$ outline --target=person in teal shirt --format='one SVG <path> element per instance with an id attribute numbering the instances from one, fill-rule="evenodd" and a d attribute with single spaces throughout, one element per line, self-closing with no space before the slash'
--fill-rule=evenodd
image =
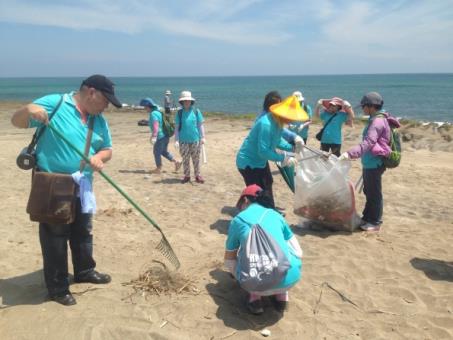
<path id="1" fill-rule="evenodd" d="M 168 150 L 168 146 L 170 137 L 166 135 L 163 131 L 163 118 L 162 114 L 158 109 L 158 105 L 150 98 L 145 98 L 140 101 L 140 105 L 144 107 L 149 114 L 148 122 L 151 133 L 150 141 L 153 146 L 153 152 L 156 166 L 157 167 L 150 172 L 153 174 L 160 174 L 162 167 L 162 156 L 167 159 L 175 165 L 175 172 L 177 172 L 181 166 L 182 162 L 176 160 L 173 156 Z"/>
<path id="2" fill-rule="evenodd" d="M 289 262 L 290 266 L 284 278 L 274 287 L 268 290 L 259 292 L 249 292 L 249 297 L 246 305 L 250 312 L 254 314 L 263 314 L 263 308 L 261 298 L 263 296 L 272 296 L 275 306 L 278 311 L 282 312 L 287 308 L 288 298 L 288 290 L 301 280 L 302 260 L 302 251 L 298 242 L 288 225 L 283 216 L 272 209 L 266 208 L 266 199 L 264 195 L 264 191 L 258 185 L 254 184 L 246 187 L 243 191 L 237 203 L 237 207 L 241 212 L 234 217 L 229 226 L 225 249 L 225 266 L 230 273 L 237 279 L 241 269 L 239 266 L 240 260 L 240 256 L 246 256 L 239 250 L 245 248 L 252 225 L 258 224 L 271 236 L 281 249 Z"/>
<path id="3" fill-rule="evenodd" d="M 276 208 L 274 200 L 272 186 L 273 180 L 268 161 L 281 162 L 283 166 L 291 166 L 296 164 L 296 159 L 286 152 L 293 152 L 293 146 L 286 141 L 282 136 L 284 125 L 304 118 L 299 103 L 296 110 L 289 109 L 289 102 L 298 100 L 294 97 L 289 97 L 282 101 L 273 102 L 274 98 L 267 95 L 265 99 L 263 107 L 267 113 L 258 118 L 251 129 L 248 135 L 244 140 L 236 156 L 236 165 L 243 178 L 246 185 L 256 184 L 263 188 L 265 195 L 268 199 L 268 205 L 273 208 Z M 297 147 L 304 143 L 301 138 L 296 136 L 295 141 Z"/>
<path id="4" fill-rule="evenodd" d="M 193 167 L 194 167 L 195 179 L 197 183 L 204 183 L 204 179 L 201 175 L 200 170 L 200 157 L 201 149 L 206 142 L 204 128 L 204 119 L 202 114 L 199 109 L 194 108 L 195 99 L 190 91 L 182 91 L 179 100 L 182 107 L 177 113 L 175 119 L 175 148 L 179 148 L 182 157 L 184 176 L 180 183 L 186 183 L 190 181 L 190 159 L 192 159 Z"/>
<path id="5" fill-rule="evenodd" d="M 353 127 L 354 112 L 349 102 L 337 97 L 330 99 L 320 99 L 317 104 L 315 110 L 315 116 L 320 117 L 323 123 L 324 130 L 320 141 L 321 143 L 321 151 L 330 152 L 339 157 L 341 153 L 342 135 L 342 127 L 345 122 L 349 127 Z M 323 111 L 321 113 L 320 111 L 322 107 Z"/>
<path id="6" fill-rule="evenodd" d="M 309 127 L 312 121 L 312 115 L 313 115 L 311 106 L 305 103 L 305 99 L 303 95 L 300 91 L 296 91 L 292 94 L 299 100 L 301 106 L 305 111 L 308 115 L 309 119 L 303 122 L 295 122 L 290 124 L 289 126 L 289 130 L 295 133 L 302 138 L 305 144 L 307 144 L 308 135 Z"/>
<path id="7" fill-rule="evenodd" d="M 123 105 L 116 97 L 114 93 L 114 85 L 107 77 L 100 75 L 93 75 L 84 80 L 81 85 L 79 91 L 60 95 L 50 95 L 40 98 L 16 111 L 11 120 L 13 125 L 20 128 L 36 127 L 40 129 L 45 128 L 44 124 L 51 124 L 68 138 L 79 150 L 84 150 L 87 139 L 88 125 L 90 121 L 94 122 L 92 139 L 88 149 L 90 162 L 85 167 L 84 173 L 91 181 L 93 172 L 102 170 L 105 163 L 112 158 L 112 142 L 107 122 L 102 113 L 110 103 L 119 108 Z M 109 283 L 112 278 L 107 274 L 100 273 L 95 270 L 96 264 L 93 258 L 92 213 L 82 213 L 80 198 L 78 197 L 74 223 L 61 225 L 39 224 L 39 234 L 43 258 L 44 276 L 50 299 L 67 306 L 74 305 L 76 301 L 69 290 L 68 260 L 67 245 L 69 240 L 71 251 L 75 282 L 87 282 L 95 284 Z M 37 170 L 52 173 L 75 174 L 81 167 L 81 157 L 47 127 L 36 145 Z M 52 117 L 48 115 L 57 109 Z"/>

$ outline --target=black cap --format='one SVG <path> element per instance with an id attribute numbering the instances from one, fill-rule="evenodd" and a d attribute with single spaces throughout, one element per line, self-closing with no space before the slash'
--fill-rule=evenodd
<path id="1" fill-rule="evenodd" d="M 375 92 L 370 92 L 368 93 L 362 97 L 360 104 L 360 106 L 373 105 L 382 106 L 384 103 L 382 96 L 379 93 Z"/>
<path id="2" fill-rule="evenodd" d="M 82 86 L 86 86 L 101 91 L 111 104 L 120 109 L 122 106 L 121 102 L 115 97 L 114 90 L 114 84 L 111 80 L 106 77 L 102 75 L 92 75 L 86 79 L 82 82 Z"/>

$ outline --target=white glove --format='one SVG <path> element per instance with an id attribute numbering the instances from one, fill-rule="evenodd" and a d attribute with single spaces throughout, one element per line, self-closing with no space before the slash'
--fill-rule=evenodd
<path id="1" fill-rule="evenodd" d="M 320 106 L 322 105 L 323 99 L 319 99 L 317 102 L 317 105 Z"/>
<path id="2" fill-rule="evenodd" d="M 179 141 L 175 141 L 174 146 L 176 149 L 179 149 Z"/>
<path id="3" fill-rule="evenodd" d="M 203 137 L 203 139 L 202 137 L 200 141 L 201 143 L 203 146 L 206 142 L 206 139 Z"/>
<path id="4" fill-rule="evenodd" d="M 288 166 L 295 166 L 297 165 L 297 161 L 295 157 L 287 156 L 285 156 L 285 158 L 282 163 L 282 165 L 283 167 Z"/>
<path id="5" fill-rule="evenodd" d="M 348 101 L 344 100 L 343 101 L 343 106 L 346 107 L 352 107 L 350 103 Z"/>
<path id="6" fill-rule="evenodd" d="M 157 137 L 151 136 L 150 141 L 150 142 L 153 146 L 156 142 L 157 140 Z"/>
<path id="7" fill-rule="evenodd" d="M 350 160 L 350 157 L 348 153 L 346 152 L 345 152 L 341 154 L 338 159 L 340 161 L 346 160 Z"/>
<path id="8" fill-rule="evenodd" d="M 294 140 L 295 145 L 295 149 L 296 153 L 300 153 L 300 152 L 305 144 L 303 140 L 300 136 L 296 136 Z"/>

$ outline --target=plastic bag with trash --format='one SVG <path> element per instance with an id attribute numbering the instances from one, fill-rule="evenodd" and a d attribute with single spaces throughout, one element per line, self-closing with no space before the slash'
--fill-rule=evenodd
<path id="1" fill-rule="evenodd" d="M 349 179 L 348 174 L 351 167 L 351 162 L 339 161 L 337 157 L 333 155 L 324 156 L 320 151 L 307 148 L 303 148 L 300 155 L 302 159 L 296 168 L 295 187 L 294 213 L 304 218 L 310 222 L 328 229 L 338 231 L 352 231 L 356 228 L 359 218 L 356 212 L 354 187 Z"/>

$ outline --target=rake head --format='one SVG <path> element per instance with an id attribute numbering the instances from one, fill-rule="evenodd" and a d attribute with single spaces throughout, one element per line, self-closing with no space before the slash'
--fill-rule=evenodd
<path id="1" fill-rule="evenodd" d="M 170 244 L 164 235 L 162 235 L 162 239 L 161 240 L 156 247 L 156 248 L 163 256 L 167 258 L 172 265 L 177 269 L 179 269 L 180 265 L 179 259 L 177 257 Z"/>

